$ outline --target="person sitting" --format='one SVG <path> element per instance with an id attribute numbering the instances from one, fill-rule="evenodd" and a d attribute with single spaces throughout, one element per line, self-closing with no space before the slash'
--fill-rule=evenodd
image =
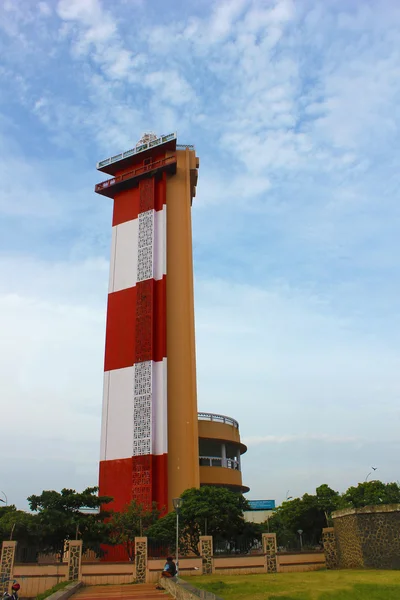
<path id="1" fill-rule="evenodd" d="M 163 577 L 169 578 L 174 577 L 177 573 L 177 569 L 172 557 L 168 556 L 161 575 Z"/>

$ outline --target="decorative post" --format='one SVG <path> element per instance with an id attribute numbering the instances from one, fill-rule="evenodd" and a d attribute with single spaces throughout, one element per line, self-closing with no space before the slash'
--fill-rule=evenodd
<path id="1" fill-rule="evenodd" d="M 324 528 L 322 536 L 324 552 L 325 556 L 326 564 L 326 569 L 337 569 L 339 565 L 338 564 L 338 560 L 337 545 L 335 533 L 333 526 L 328 528 Z"/>
<path id="2" fill-rule="evenodd" d="M 212 536 L 200 536 L 200 543 L 199 541 L 200 549 L 200 554 L 202 558 L 202 575 L 211 575 L 213 572 L 213 562 L 212 558 L 213 554 L 213 540 Z"/>
<path id="3" fill-rule="evenodd" d="M 82 549 L 82 540 L 70 540 L 68 544 L 68 581 L 81 581 L 82 577 L 81 571 Z"/>
<path id="4" fill-rule="evenodd" d="M 135 556 L 136 578 L 136 583 L 146 583 L 147 565 L 147 557 L 148 553 L 147 546 L 147 537 L 135 537 Z"/>
<path id="5" fill-rule="evenodd" d="M 10 593 L 11 584 L 12 584 L 14 565 L 15 555 L 17 543 L 16 541 L 3 541 L 2 546 L 0 572 L 1 589 L 5 591 L 6 589 Z"/>
<path id="6" fill-rule="evenodd" d="M 276 554 L 277 552 L 277 548 L 276 533 L 263 533 L 262 536 L 263 552 L 266 558 L 266 573 L 277 573 L 277 558 Z"/>

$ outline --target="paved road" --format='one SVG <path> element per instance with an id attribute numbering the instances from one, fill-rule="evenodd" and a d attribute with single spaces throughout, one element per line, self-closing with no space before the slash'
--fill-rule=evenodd
<path id="1" fill-rule="evenodd" d="M 171 597 L 162 590 L 155 590 L 155 584 L 135 584 L 133 585 L 128 585 L 88 586 L 83 588 L 74 595 L 74 600 L 105 600 L 109 599 L 114 600 L 159 600 L 163 598 L 166 600 Z"/>

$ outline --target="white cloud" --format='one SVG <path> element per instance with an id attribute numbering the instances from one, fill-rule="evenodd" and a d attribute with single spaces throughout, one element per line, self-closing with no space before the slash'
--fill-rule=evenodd
<path id="1" fill-rule="evenodd" d="M 40 14 L 46 17 L 50 16 L 52 12 L 52 10 L 48 3 L 42 1 L 38 3 L 38 7 Z"/>

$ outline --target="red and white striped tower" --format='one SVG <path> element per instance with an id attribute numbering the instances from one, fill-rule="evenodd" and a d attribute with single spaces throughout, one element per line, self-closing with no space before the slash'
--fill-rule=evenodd
<path id="1" fill-rule="evenodd" d="M 113 496 L 112 510 L 122 511 L 133 498 L 149 508 L 154 500 L 161 509 L 167 510 L 171 503 L 168 482 L 168 471 L 174 483 L 172 493 L 176 493 L 180 483 L 176 476 L 175 467 L 188 473 L 198 459 L 198 453 L 186 470 L 184 440 L 195 434 L 197 447 L 197 404 L 195 390 L 195 375 L 179 377 L 179 356 L 185 356 L 185 349 L 194 355 L 194 324 L 190 312 L 182 317 L 193 331 L 185 343 L 185 330 L 180 336 L 176 307 L 171 306 L 167 312 L 167 247 L 171 247 L 170 258 L 177 257 L 171 265 L 172 279 L 176 282 L 175 264 L 179 263 L 178 246 L 180 237 L 179 214 L 187 207 L 178 208 L 180 190 L 191 199 L 195 184 L 188 192 L 176 175 L 182 164 L 181 175 L 193 183 L 193 170 L 185 167 L 190 150 L 176 151 L 176 134 L 159 138 L 147 133 L 133 149 L 98 163 L 98 169 L 115 176 L 96 186 L 95 192 L 114 198 L 109 288 L 106 330 L 100 473 L 99 483 L 100 494 Z M 170 393 L 181 402 L 185 396 L 193 407 L 186 421 L 177 416 L 177 429 L 167 414 L 175 411 L 176 404 L 169 406 Z M 193 295 L 190 291 L 191 267 L 184 272 L 181 267 L 183 280 L 188 279 L 186 298 L 175 301 L 193 304 Z M 167 381 L 168 347 L 172 355 L 171 382 Z M 173 439 L 173 463 L 168 464 L 168 439 Z M 182 481 L 181 491 L 198 483 L 198 473 L 192 481 Z M 174 283 L 175 289 L 169 289 L 169 299 L 179 295 L 180 283 Z M 173 336 L 174 329 L 182 341 L 171 340 L 167 345 L 167 336 Z M 183 445 L 178 445 L 179 427 L 183 428 Z M 171 204 L 171 217 L 167 227 L 167 203 Z M 176 239 L 169 244 L 168 235 Z M 187 379 L 187 385 L 181 383 Z"/>

